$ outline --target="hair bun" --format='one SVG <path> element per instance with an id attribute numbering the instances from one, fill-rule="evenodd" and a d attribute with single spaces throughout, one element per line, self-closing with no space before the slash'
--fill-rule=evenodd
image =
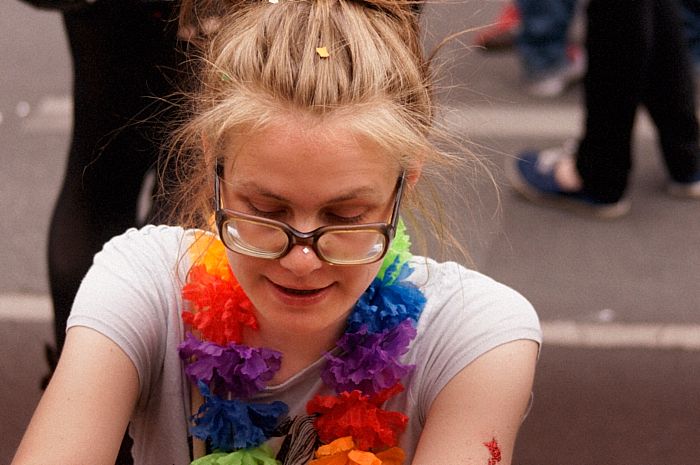
<path id="1" fill-rule="evenodd" d="M 180 5 L 179 23 L 181 32 L 181 36 L 192 42 L 197 42 L 205 39 L 211 32 L 212 19 L 225 17 L 233 12 L 262 3 L 295 2 L 325 2 L 330 3 L 342 1 L 358 4 L 370 9 L 382 12 L 400 21 L 406 21 L 410 23 L 417 23 L 417 16 L 420 12 L 425 0 L 275 0 L 181 0 Z"/>

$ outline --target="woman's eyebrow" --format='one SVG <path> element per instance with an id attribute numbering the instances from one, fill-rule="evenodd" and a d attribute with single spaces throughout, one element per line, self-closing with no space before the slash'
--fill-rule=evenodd
<path id="1" fill-rule="evenodd" d="M 251 192 L 257 195 L 265 197 L 285 203 L 291 203 L 291 200 L 259 185 L 254 182 L 243 181 L 239 183 L 235 183 L 235 187 L 239 188 L 242 191 Z M 343 193 L 324 202 L 325 203 L 338 203 L 359 198 L 366 198 L 378 196 L 378 192 L 372 186 L 362 186 Z M 229 184 L 234 185 L 234 183 Z"/>
<path id="2" fill-rule="evenodd" d="M 238 184 L 235 186 L 239 188 L 241 192 L 252 193 L 256 195 L 269 198 L 280 201 L 280 202 L 289 203 L 288 199 L 264 188 L 254 183 L 243 182 Z"/>

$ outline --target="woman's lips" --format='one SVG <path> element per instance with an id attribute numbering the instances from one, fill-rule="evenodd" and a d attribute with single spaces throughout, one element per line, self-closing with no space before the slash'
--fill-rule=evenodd
<path id="1" fill-rule="evenodd" d="M 296 306 L 313 305 L 325 298 L 332 288 L 333 284 L 319 288 L 310 288 L 288 287 L 269 281 L 277 296 L 284 304 L 289 305 Z"/>

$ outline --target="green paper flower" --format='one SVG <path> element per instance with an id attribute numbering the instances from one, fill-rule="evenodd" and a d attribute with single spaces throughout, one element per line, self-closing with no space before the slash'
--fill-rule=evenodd
<path id="1" fill-rule="evenodd" d="M 280 465 L 280 462 L 274 458 L 272 449 L 266 445 L 262 445 L 258 447 L 250 449 L 242 449 L 231 453 L 215 451 L 214 453 L 202 457 L 192 462 L 191 465 Z"/>
<path id="2" fill-rule="evenodd" d="M 379 279 L 383 279 L 386 271 L 398 258 L 398 263 L 394 270 L 390 283 L 393 283 L 402 267 L 402 265 L 411 259 L 412 255 L 410 251 L 411 243 L 409 235 L 407 234 L 405 225 L 402 219 L 399 219 L 395 236 L 384 258 L 380 269 L 377 276 Z"/>

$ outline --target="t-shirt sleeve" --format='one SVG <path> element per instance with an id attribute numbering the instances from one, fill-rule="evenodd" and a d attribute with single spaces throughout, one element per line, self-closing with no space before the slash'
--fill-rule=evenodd
<path id="1" fill-rule="evenodd" d="M 480 273 L 466 269 L 455 263 L 437 263 L 430 261 L 425 265 L 427 272 L 423 276 L 426 281 L 424 292 L 428 301 L 418 324 L 418 334 L 412 351 L 416 366 L 412 383 L 415 389 L 412 393 L 419 407 L 419 415 L 424 419 L 431 404 L 445 385 L 460 371 L 481 355 L 502 344 L 521 339 L 533 340 L 540 344 L 542 339 L 540 325 L 534 308 L 523 296 L 514 290 Z"/>
<path id="2" fill-rule="evenodd" d="M 160 373 L 166 349 L 165 339 L 170 325 L 180 323 L 173 316 L 178 316 L 180 279 L 182 265 L 183 230 L 179 228 L 147 226 L 139 230 L 133 229 L 107 242 L 95 258 L 77 293 L 68 322 L 68 327 L 81 326 L 92 328 L 114 341 L 127 355 L 135 365 L 139 378 L 141 400 L 148 397 L 155 377 Z"/>

